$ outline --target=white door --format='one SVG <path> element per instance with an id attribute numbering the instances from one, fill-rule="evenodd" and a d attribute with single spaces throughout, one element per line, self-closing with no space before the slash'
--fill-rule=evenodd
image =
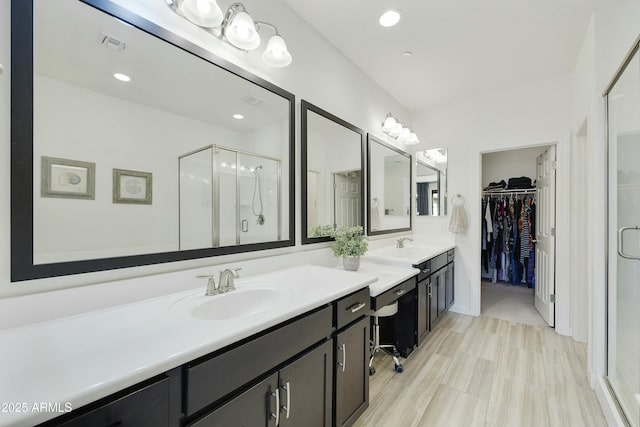
<path id="1" fill-rule="evenodd" d="M 551 300 L 555 292 L 555 199 L 556 177 L 555 171 L 556 147 L 551 145 L 537 160 L 536 221 L 535 270 L 535 307 L 549 325 L 553 327 L 555 323 L 555 303 Z"/>
<path id="2" fill-rule="evenodd" d="M 338 173 L 334 174 L 334 225 L 338 228 L 342 226 L 351 227 L 361 225 L 360 221 L 361 217 L 361 208 L 360 204 L 361 198 L 361 179 L 359 171 L 353 172 Z"/>

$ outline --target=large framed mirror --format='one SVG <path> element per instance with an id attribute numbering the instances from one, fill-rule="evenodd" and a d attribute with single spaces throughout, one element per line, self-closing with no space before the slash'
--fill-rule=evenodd
<path id="1" fill-rule="evenodd" d="M 412 230 L 412 191 L 411 187 L 412 165 L 412 156 L 396 147 L 392 146 L 369 134 L 367 144 L 367 175 L 368 199 L 367 231 L 368 235 L 375 235 Z"/>
<path id="2" fill-rule="evenodd" d="M 363 130 L 302 99 L 301 106 L 301 121 L 302 143 L 301 153 L 302 187 L 302 244 L 315 243 L 330 240 L 328 233 L 342 226 L 364 226 L 364 176 L 363 171 L 365 134 Z"/>
<path id="3" fill-rule="evenodd" d="M 294 144 L 295 100 L 294 95 L 233 65 L 107 0 L 12 0 L 12 195 L 11 218 L 12 281 L 24 280 L 199 258 L 294 245 Z"/>
<path id="4" fill-rule="evenodd" d="M 447 148 L 439 148 L 420 151 L 415 154 L 416 160 L 416 212 L 417 216 L 443 216 L 447 214 Z"/>

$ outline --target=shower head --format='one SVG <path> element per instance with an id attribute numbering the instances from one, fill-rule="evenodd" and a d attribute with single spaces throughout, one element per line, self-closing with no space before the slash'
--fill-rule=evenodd
<path id="1" fill-rule="evenodd" d="M 262 169 L 262 165 L 259 165 L 255 167 L 255 171 L 261 170 Z"/>

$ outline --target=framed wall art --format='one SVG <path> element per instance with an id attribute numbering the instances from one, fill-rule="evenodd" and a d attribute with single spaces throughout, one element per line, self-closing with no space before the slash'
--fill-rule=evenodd
<path id="1" fill-rule="evenodd" d="M 128 204 L 152 204 L 152 173 L 120 169 L 113 169 L 113 203 Z"/>
<path id="2" fill-rule="evenodd" d="M 41 197 L 60 198 L 83 199 L 95 200 L 95 171 L 96 167 L 95 163 L 82 161 L 42 156 L 41 159 Z"/>

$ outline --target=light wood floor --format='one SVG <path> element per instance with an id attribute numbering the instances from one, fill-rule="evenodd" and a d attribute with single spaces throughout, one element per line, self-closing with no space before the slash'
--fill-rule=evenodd
<path id="1" fill-rule="evenodd" d="M 471 317 L 448 312 L 427 339 L 403 364 L 405 371 L 399 374 L 394 372 L 392 360 L 386 356 L 376 355 L 376 374 L 370 378 L 370 406 L 354 426 L 407 427 L 415 426 L 436 427 L 468 427 L 529 426 L 533 427 L 556 426 L 560 427 L 607 426 L 594 392 L 589 387 L 586 374 L 586 345 L 574 342 L 571 338 L 558 335 L 550 327 L 521 324 L 486 316 Z"/>

